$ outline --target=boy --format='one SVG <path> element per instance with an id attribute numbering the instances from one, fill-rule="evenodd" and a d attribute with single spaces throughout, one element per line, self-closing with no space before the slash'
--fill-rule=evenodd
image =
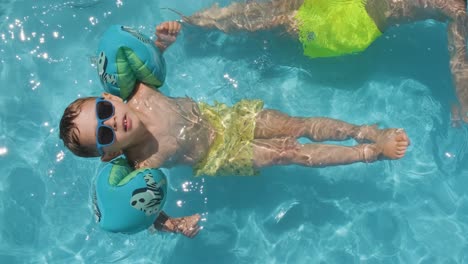
<path id="1" fill-rule="evenodd" d="M 448 22 L 448 45 L 450 57 L 450 67 L 455 88 L 455 92 L 461 107 L 452 106 L 452 121 L 454 126 L 463 121 L 468 124 L 468 63 L 466 52 L 467 17 L 465 0 L 353 0 L 343 1 L 321 0 L 271 0 L 262 2 L 248 1 L 244 3 L 235 3 L 220 9 L 217 4 L 208 9 L 196 13 L 189 17 L 183 17 L 184 22 L 208 28 L 216 28 L 226 32 L 267 30 L 277 28 L 298 39 L 303 44 L 304 54 L 313 58 L 318 57 L 329 57 L 355 53 L 363 51 L 378 37 L 389 28 L 397 25 L 431 19 L 442 22 Z"/>
<path id="2" fill-rule="evenodd" d="M 79 99 L 70 104 L 65 111 L 60 124 L 60 137 L 66 146 L 75 154 L 82 157 L 100 157 L 105 162 L 123 154 L 135 169 L 145 167 L 172 167 L 178 165 L 188 165 L 194 167 L 194 175 L 255 175 L 260 168 L 275 165 L 284 165 L 293 164 L 316 167 L 347 164 L 358 162 L 371 162 L 381 159 L 398 159 L 404 157 L 410 139 L 402 129 L 379 129 L 374 126 L 358 126 L 327 118 L 314 118 L 292 117 L 275 110 L 263 109 L 263 103 L 259 100 L 243 100 L 231 107 L 221 104 L 211 106 L 204 103 L 197 103 L 189 98 L 174 98 L 168 97 L 142 83 L 137 83 L 131 97 L 125 104 L 120 97 L 105 93 L 99 98 L 91 97 Z M 189 237 L 196 235 L 200 229 L 198 225 L 199 215 L 181 218 L 169 218 L 162 212 L 154 224 L 157 229 L 172 232 L 179 232 Z M 157 27 L 156 34 L 158 38 L 156 45 L 164 50 L 173 42 L 181 27 L 175 22 L 166 22 Z M 326 144 L 301 144 L 296 139 L 300 137 L 306 137 L 314 141 L 341 140 L 352 138 L 362 143 L 352 147 Z"/>

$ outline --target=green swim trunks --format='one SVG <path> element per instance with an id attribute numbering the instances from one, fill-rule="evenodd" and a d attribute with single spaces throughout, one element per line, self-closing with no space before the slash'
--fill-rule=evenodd
<path id="1" fill-rule="evenodd" d="M 213 106 L 203 103 L 198 104 L 204 119 L 208 120 L 217 133 L 206 157 L 193 167 L 195 176 L 221 176 L 238 175 L 247 176 L 254 175 L 258 173 L 253 167 L 253 149 L 250 143 L 254 137 L 255 123 L 257 113 L 263 109 L 263 101 L 259 100 L 242 100 L 230 108 L 224 104 L 217 103 Z"/>
<path id="2" fill-rule="evenodd" d="M 378 37 L 382 34 L 377 27 L 374 21 L 368 14 L 365 8 L 366 0 L 305 0 L 296 15 L 299 32 L 299 39 L 303 45 L 304 54 L 312 58 L 321 57 L 329 57 L 355 53 L 363 51 Z"/>

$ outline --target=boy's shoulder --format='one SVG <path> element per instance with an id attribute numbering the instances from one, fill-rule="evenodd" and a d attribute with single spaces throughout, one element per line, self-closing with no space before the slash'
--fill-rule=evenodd
<path id="1" fill-rule="evenodd" d="M 135 85 L 135 86 L 133 94 L 130 98 L 129 101 L 130 101 L 135 98 L 147 98 L 148 96 L 157 95 L 162 95 L 162 93 L 158 90 L 141 82 L 140 82 Z"/>

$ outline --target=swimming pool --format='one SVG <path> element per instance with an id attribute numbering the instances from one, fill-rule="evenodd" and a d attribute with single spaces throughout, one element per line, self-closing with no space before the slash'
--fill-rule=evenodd
<path id="1" fill-rule="evenodd" d="M 99 165 L 99 160 L 76 158 L 64 148 L 58 138 L 58 122 L 65 107 L 78 96 L 101 94 L 100 82 L 89 58 L 94 55 L 100 33 L 110 25 L 116 23 L 134 26 L 147 34 L 152 34 L 153 26 L 164 20 L 177 19 L 177 15 L 159 8 L 171 7 L 188 14 L 212 4 L 214 0 L 192 1 L 187 6 L 187 0 L 153 1 L 144 5 L 137 1 L 71 1 L 58 4 L 46 0 L 32 1 L 0 2 L 0 74 L 1 78 L 0 151 L 1 176 L 0 191 L 0 263 L 418 263 L 468 263 L 468 201 L 467 128 L 450 128 L 449 103 L 455 99 L 448 64 L 445 25 L 429 21 L 390 30 L 361 55 L 336 58 L 309 60 L 302 55 L 298 44 L 271 33 L 233 36 L 186 27 L 179 39 L 167 52 L 168 76 L 163 91 L 172 96 L 190 96 L 197 100 L 211 102 L 215 100 L 231 104 L 243 98 L 262 98 L 267 107 L 276 108 L 293 115 L 328 116 L 359 124 L 374 123 L 387 127 L 404 127 L 413 142 L 403 160 L 314 169 L 291 166 L 266 169 L 257 177 L 193 178 L 189 167 L 169 170 L 170 197 L 165 210 L 175 216 L 202 213 L 204 230 L 193 240 L 173 235 L 150 235 L 144 232 L 131 236 L 106 233 L 95 224 L 90 204 L 90 186 Z"/>

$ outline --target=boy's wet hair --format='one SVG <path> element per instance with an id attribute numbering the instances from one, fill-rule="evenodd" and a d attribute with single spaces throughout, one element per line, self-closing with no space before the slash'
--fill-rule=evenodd
<path id="1" fill-rule="evenodd" d="M 78 156 L 83 157 L 95 157 L 99 156 L 96 148 L 88 146 L 81 145 L 79 141 L 79 134 L 80 132 L 74 121 L 81 111 L 82 106 L 85 102 L 97 99 L 94 97 L 87 97 L 83 98 L 80 98 L 71 103 L 65 110 L 60 122 L 60 129 L 59 136 L 62 140 L 67 148 L 73 153 Z"/>

